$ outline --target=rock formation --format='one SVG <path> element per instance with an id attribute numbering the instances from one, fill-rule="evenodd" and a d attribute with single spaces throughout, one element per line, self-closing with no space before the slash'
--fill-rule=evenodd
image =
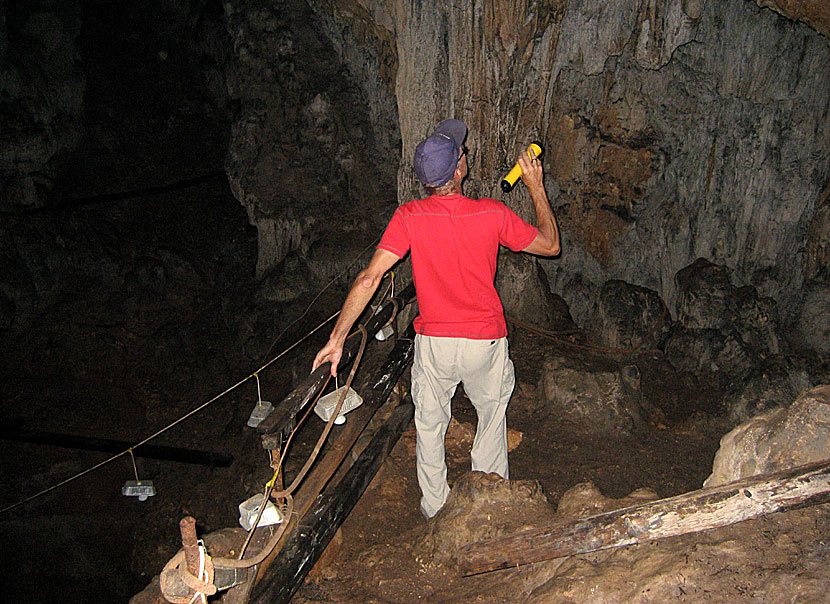
<path id="1" fill-rule="evenodd" d="M 562 258 L 541 261 L 554 291 L 566 299 L 578 324 L 585 323 L 593 299 L 606 280 L 619 279 L 657 291 L 671 309 L 677 297 L 674 274 L 699 256 L 730 268 L 738 281 L 777 299 L 788 321 L 798 315 L 806 271 L 802 256 L 818 235 L 810 230 L 830 173 L 830 134 L 827 117 L 830 84 L 828 40 L 811 28 L 780 15 L 787 13 L 822 30 L 821 3 L 775 2 L 779 14 L 743 0 L 712 2 L 665 0 L 600 3 L 589 0 L 509 6 L 505 3 L 474 2 L 461 9 L 440 3 L 399 1 L 391 5 L 366 1 L 348 9 L 335 2 L 311 1 L 316 12 L 325 16 L 325 32 L 364 32 L 350 38 L 363 49 L 351 57 L 377 56 L 379 80 L 394 73 L 402 145 L 397 197 L 401 203 L 419 194 L 408 163 L 414 146 L 438 119 L 451 114 L 469 123 L 472 166 L 468 194 L 501 196 L 496 183 L 526 142 L 538 137 L 547 143 L 547 181 L 563 231 Z M 531 212 L 525 193 L 519 188 L 504 200 L 526 218 Z M 364 75 L 370 63 L 343 55 L 348 67 Z M 395 48 L 386 42 L 394 34 Z"/>

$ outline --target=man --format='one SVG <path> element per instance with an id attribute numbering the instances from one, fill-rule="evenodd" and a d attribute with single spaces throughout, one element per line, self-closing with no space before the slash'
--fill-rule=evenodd
<path id="1" fill-rule="evenodd" d="M 502 203 L 493 199 L 472 200 L 462 195 L 462 184 L 467 174 L 466 139 L 467 129 L 463 122 L 453 119 L 443 121 L 432 135 L 417 145 L 413 165 L 418 177 L 430 195 L 397 208 L 367 268 L 356 277 L 328 342 L 315 357 L 313 369 L 331 361 L 331 375 L 336 375 L 346 336 L 377 290 L 385 272 L 411 251 L 419 313 L 414 322 L 416 336 L 412 375 L 412 394 L 415 407 L 417 475 L 422 494 L 421 511 L 429 519 L 442 508 L 449 494 L 444 453 L 444 438 L 451 417 L 450 400 L 461 381 L 478 414 L 478 426 L 471 454 L 473 471 L 494 472 L 508 479 L 506 410 L 515 382 L 513 365 L 508 355 L 507 331 L 503 308 L 494 286 L 498 247 L 550 257 L 560 252 L 559 230 L 544 189 L 542 163 L 530 152 L 521 154 L 518 160 L 535 208 L 539 228 L 526 223 Z"/>

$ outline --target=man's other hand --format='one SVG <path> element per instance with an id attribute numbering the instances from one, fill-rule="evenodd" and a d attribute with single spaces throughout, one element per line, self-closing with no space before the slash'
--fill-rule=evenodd
<path id="1" fill-rule="evenodd" d="M 312 372 L 314 371 L 323 364 L 327 362 L 331 362 L 331 373 L 332 377 L 337 377 L 337 368 L 343 353 L 343 346 L 344 345 L 329 341 L 316 355 L 312 367 Z"/>

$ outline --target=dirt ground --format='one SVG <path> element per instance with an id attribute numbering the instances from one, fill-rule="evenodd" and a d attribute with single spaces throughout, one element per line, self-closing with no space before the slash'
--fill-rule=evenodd
<path id="1" fill-rule="evenodd" d="M 507 412 L 512 442 L 521 441 L 510 453 L 511 480 L 538 482 L 547 500 L 555 507 L 564 492 L 576 484 L 591 481 L 608 497 L 621 498 L 642 487 L 650 487 L 662 498 L 697 489 L 708 475 L 723 425 L 720 419 L 692 411 L 691 405 L 709 405 L 708 401 L 691 401 L 686 420 L 652 426 L 636 437 L 602 438 L 587 435 L 548 413 L 533 411 L 541 362 L 553 344 L 548 338 L 514 327 L 509 340 L 517 374 L 517 387 Z M 422 537 L 427 522 L 418 511 L 419 494 L 414 469 L 415 432 L 410 426 L 344 525 L 340 533 L 298 593 L 294 602 L 397 602 L 448 601 L 483 598 L 487 601 L 511 601 L 511 585 L 483 577 L 461 578 L 441 565 L 422 564 L 409 548 Z M 447 439 L 448 474 L 451 486 L 470 470 L 469 454 L 475 423 L 475 412 L 460 388 L 453 400 L 453 417 L 460 425 L 451 425 Z M 691 399 L 694 393 L 677 391 L 676 384 L 654 384 L 655 391 Z M 638 367 L 645 368 L 650 358 L 638 358 Z M 393 578 L 389 576 L 389 568 L 400 569 Z"/>

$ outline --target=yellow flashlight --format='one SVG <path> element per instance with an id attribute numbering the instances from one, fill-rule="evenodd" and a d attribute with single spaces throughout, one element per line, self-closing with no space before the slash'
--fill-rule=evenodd
<path id="1" fill-rule="evenodd" d="M 517 162 L 507 175 L 501 180 L 501 187 L 504 192 L 510 192 L 522 174 L 521 166 Z M 540 143 L 535 142 L 530 144 L 527 151 L 529 156 L 532 149 L 536 157 L 542 156 L 543 148 Z"/>

